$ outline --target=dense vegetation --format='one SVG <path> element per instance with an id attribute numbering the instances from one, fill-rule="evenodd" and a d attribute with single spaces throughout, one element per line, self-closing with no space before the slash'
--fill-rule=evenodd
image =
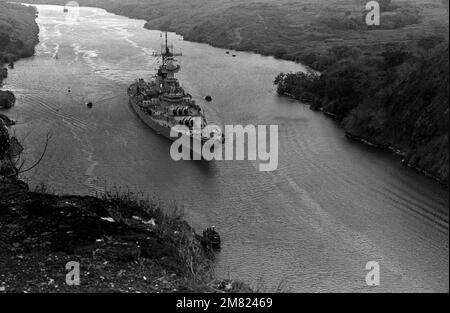
<path id="1" fill-rule="evenodd" d="M 39 30 L 35 20 L 36 13 L 35 8 L 14 4 L 0 2 L 0 64 L 7 64 L 15 61 L 20 58 L 33 56 L 34 52 L 34 48 L 38 41 L 37 35 Z"/>
<path id="2" fill-rule="evenodd" d="M 36 10 L 32 7 L 28 7 L 16 4 L 5 3 L 0 1 L 0 88 L 2 85 L 2 81 L 7 77 L 8 71 L 3 65 L 8 64 L 12 68 L 14 62 L 20 58 L 33 56 L 34 49 L 38 41 L 38 36 L 39 30 L 35 20 Z M 11 92 L 7 92 L 0 90 L 0 109 L 11 107 L 15 101 L 15 97 Z"/>
<path id="3" fill-rule="evenodd" d="M 408 49 L 402 44 L 389 44 L 382 53 L 368 56 L 350 52 L 342 59 L 331 66 L 320 75 L 309 73 L 296 73 L 280 74 L 275 80 L 280 94 L 288 94 L 298 99 L 310 100 L 312 109 L 319 109 L 335 117 L 341 122 L 349 137 L 367 141 L 382 147 L 393 147 L 403 152 L 406 164 L 424 171 L 448 185 L 449 173 L 449 75 L 448 43 L 447 39 L 437 36 L 433 36 L 419 41 L 415 49 Z"/>

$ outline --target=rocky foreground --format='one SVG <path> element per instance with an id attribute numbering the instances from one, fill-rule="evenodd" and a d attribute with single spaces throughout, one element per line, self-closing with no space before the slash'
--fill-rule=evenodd
<path id="1" fill-rule="evenodd" d="M 214 253 L 202 243 L 202 239 L 176 212 L 170 213 L 158 203 L 142 199 L 133 193 L 107 193 L 101 197 L 61 196 L 48 194 L 43 186 L 35 191 L 30 191 L 28 185 L 19 179 L 15 161 L 17 148 L 12 144 L 16 141 L 9 136 L 5 124 L 0 119 L 0 292 L 184 292 L 237 292 L 250 290 L 239 282 L 227 281 L 217 281 L 212 273 Z M 73 267 L 65 267 L 76 261 L 80 268 L 80 285 L 66 284 L 66 277 Z"/>
<path id="2" fill-rule="evenodd" d="M 197 236 L 189 226 L 179 218 L 164 216 L 159 209 L 143 207 L 118 199 L 102 200 L 97 198 L 68 196 L 60 197 L 42 193 L 30 192 L 27 185 L 19 180 L 0 178 L 0 287 L 0 291 L 13 292 L 192 292 L 213 292 L 220 285 L 203 281 L 211 266 L 211 261 L 205 252 Z M 80 286 L 70 286 L 66 284 L 66 276 L 70 271 L 65 269 L 68 262 L 78 262 L 80 266 Z"/>

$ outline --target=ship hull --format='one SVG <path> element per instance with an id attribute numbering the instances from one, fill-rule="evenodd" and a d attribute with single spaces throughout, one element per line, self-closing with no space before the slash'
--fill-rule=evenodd
<path id="1" fill-rule="evenodd" d="M 132 97 L 130 97 L 129 102 L 130 105 L 134 111 L 145 124 L 152 129 L 157 133 L 165 137 L 170 140 L 174 141 L 178 138 L 176 137 L 171 137 L 170 134 L 171 129 L 170 127 L 166 127 L 160 124 L 154 120 L 148 115 L 143 112 L 140 108 L 136 102 Z"/>
<path id="2" fill-rule="evenodd" d="M 171 128 L 166 126 L 162 125 L 154 120 L 148 115 L 143 112 L 138 105 L 131 96 L 129 99 L 129 104 L 133 110 L 144 123 L 158 134 L 172 141 L 178 140 L 179 136 L 175 137 L 170 137 Z M 202 147 L 203 145 L 201 139 L 197 139 L 192 137 L 188 137 L 190 141 L 190 148 L 193 153 L 201 157 L 201 151 L 196 151 L 192 149 L 195 147 Z M 196 140 L 196 143 L 192 142 Z"/>

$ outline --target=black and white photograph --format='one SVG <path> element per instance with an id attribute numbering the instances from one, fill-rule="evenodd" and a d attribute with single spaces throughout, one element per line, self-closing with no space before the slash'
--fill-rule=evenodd
<path id="1" fill-rule="evenodd" d="M 19 294 L 142 294 L 168 310 L 183 312 L 269 312 L 302 294 L 449 293 L 449 0 L 0 0 L 0 299 Z"/>

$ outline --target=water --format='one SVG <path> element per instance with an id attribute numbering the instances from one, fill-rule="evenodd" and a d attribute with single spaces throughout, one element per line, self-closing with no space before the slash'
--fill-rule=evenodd
<path id="1" fill-rule="evenodd" d="M 113 185 L 135 188 L 156 196 L 166 202 L 182 205 L 189 221 L 198 231 L 215 224 L 223 238 L 223 248 L 217 260 L 217 276 L 241 279 L 254 286 L 262 285 L 271 292 L 280 284 L 288 291 L 312 292 L 331 291 L 390 291 L 403 292 L 426 291 L 449 291 L 449 200 L 447 191 L 436 183 L 400 165 L 398 160 L 389 154 L 346 140 L 341 128 L 332 121 L 296 102 L 276 95 L 272 81 L 279 72 L 304 70 L 301 65 L 239 51 L 234 59 L 222 49 L 180 40 L 177 34 L 169 34 L 169 40 L 182 51 L 180 79 L 187 90 L 205 107 L 209 121 L 219 124 L 279 124 L 279 167 L 276 172 L 260 173 L 253 162 L 173 162 L 169 155 L 170 142 L 156 134 L 139 120 L 127 104 L 126 88 L 134 80 L 154 72 L 158 60 L 151 53 L 160 49 L 160 32 L 142 29 L 144 22 L 110 14 L 101 9 L 81 8 L 79 21 L 64 18 L 61 6 L 39 6 L 40 43 L 35 57 L 18 62 L 6 82 L 6 88 L 13 90 L 18 98 L 17 105 L 7 113 L 19 122 L 14 131 L 25 143 L 27 166 L 40 157 L 47 132 L 52 134 L 49 150 L 40 166 L 26 175 L 32 184 L 48 183 L 56 193 L 93 194 Z M 370 261 L 379 261 L 381 268 L 381 286 L 372 289 L 365 284 L 365 264 Z M 213 102 L 207 103 L 201 99 L 212 94 Z M 90 110 L 84 104 L 93 100 L 94 108 Z"/>

